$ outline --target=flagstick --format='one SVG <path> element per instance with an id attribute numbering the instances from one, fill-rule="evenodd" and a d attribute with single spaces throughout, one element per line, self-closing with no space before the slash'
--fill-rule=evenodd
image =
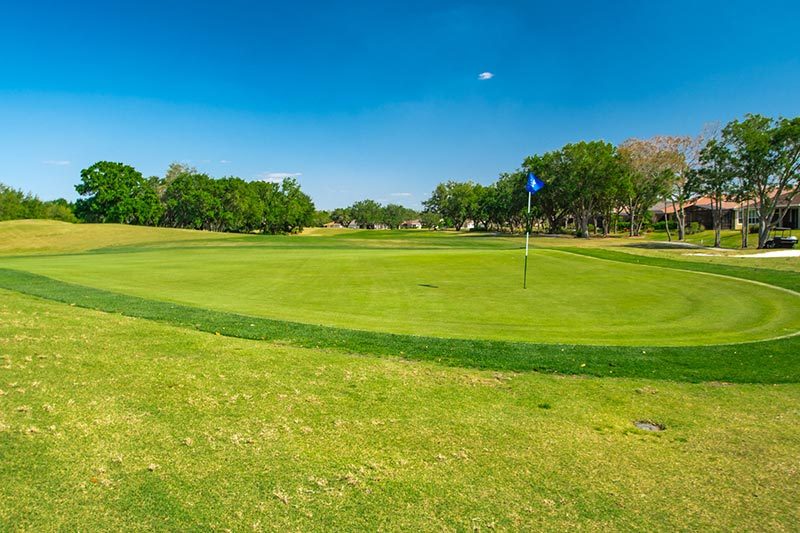
<path id="1" fill-rule="evenodd" d="M 531 202 L 531 198 L 532 194 L 529 190 L 527 211 L 526 228 L 525 255 L 524 263 L 524 267 L 523 288 L 526 289 L 527 287 L 527 269 L 528 261 L 529 241 L 529 237 L 531 222 L 530 216 Z"/>

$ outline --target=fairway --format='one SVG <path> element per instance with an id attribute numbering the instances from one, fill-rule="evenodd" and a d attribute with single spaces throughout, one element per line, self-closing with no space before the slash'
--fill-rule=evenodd
<path id="1" fill-rule="evenodd" d="M 521 251 L 473 247 L 468 249 L 419 249 L 367 247 L 329 239 L 326 248 L 306 246 L 317 237 L 296 238 L 298 245 L 271 246 L 269 241 L 251 240 L 248 246 L 167 246 L 53 256 L 3 259 L 2 266 L 32 272 L 73 283 L 146 298 L 256 316 L 350 329 L 465 339 L 488 339 L 544 343 L 645 346 L 679 346 L 753 341 L 793 334 L 800 330 L 800 296 L 789 291 L 732 278 L 609 261 L 548 249 L 535 249 L 531 254 L 528 290 L 521 288 Z"/>

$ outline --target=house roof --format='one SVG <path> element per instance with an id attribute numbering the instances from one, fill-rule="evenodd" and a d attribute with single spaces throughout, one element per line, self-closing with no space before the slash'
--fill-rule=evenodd
<path id="1" fill-rule="evenodd" d="M 792 191 L 785 191 L 779 196 L 778 203 L 778 207 L 784 207 L 788 204 L 790 206 L 800 206 L 800 193 L 796 194 Z M 702 196 L 691 199 L 683 204 L 684 209 L 693 207 L 699 209 L 712 209 L 712 199 L 709 197 Z M 741 202 L 733 201 L 730 198 L 723 200 L 722 207 L 725 210 L 729 210 L 738 209 L 744 206 L 753 206 L 757 202 Z M 667 202 L 666 208 L 663 201 L 651 207 L 652 212 L 664 214 L 673 214 L 676 210 L 671 202 Z"/>
<path id="2" fill-rule="evenodd" d="M 700 209 L 712 209 L 712 199 L 709 197 L 698 197 L 683 203 L 683 209 L 691 208 L 692 207 Z M 651 211 L 658 213 L 674 214 L 676 210 L 676 206 L 669 201 L 665 207 L 663 202 L 652 207 Z M 728 200 L 723 200 L 722 207 L 725 210 L 741 208 L 741 203 Z"/>

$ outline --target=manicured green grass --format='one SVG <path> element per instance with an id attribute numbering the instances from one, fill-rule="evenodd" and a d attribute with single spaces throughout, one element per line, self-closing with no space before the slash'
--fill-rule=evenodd
<path id="1" fill-rule="evenodd" d="M 358 330 L 452 338 L 571 344 L 646 346 L 679 346 L 750 341 L 792 334 L 800 330 L 800 296 L 743 281 L 619 262 L 612 263 L 555 250 L 534 249 L 529 262 L 529 290 L 521 288 L 522 258 L 519 250 L 374 248 L 343 245 L 337 248 L 275 247 L 267 245 L 139 248 L 118 253 L 88 253 L 0 260 L 0 266 L 37 273 L 65 281 L 145 298 L 240 314 Z M 707 317 L 714 317 L 714 327 L 708 327 Z"/>
<path id="2" fill-rule="evenodd" d="M 741 344 L 695 347 L 628 347 L 537 344 L 501 341 L 449 339 L 381 333 L 326 327 L 247 316 L 145 299 L 67 283 L 26 272 L 0 269 L 0 287 L 79 306 L 154 320 L 222 335 L 251 339 L 288 342 L 294 345 L 313 348 L 336 348 L 354 352 L 434 361 L 448 365 L 500 370 L 553 372 L 605 376 L 641 377 L 686 381 L 717 381 L 751 383 L 800 383 L 800 336 L 771 341 Z"/>
<path id="3" fill-rule="evenodd" d="M 692 234 L 685 235 L 685 242 L 703 246 L 713 246 L 715 237 L 713 230 L 707 230 Z M 739 230 L 723 230 L 721 233 L 721 247 L 726 248 L 739 249 L 741 246 L 741 234 Z M 665 231 L 653 231 L 646 235 L 647 239 L 662 241 L 669 241 Z M 750 235 L 749 242 L 750 246 L 756 247 L 758 240 L 756 235 Z M 676 242 L 677 233 L 673 227 L 672 236 L 673 242 Z"/>
<path id="4" fill-rule="evenodd" d="M 300 530 L 304 531 L 401 530 L 793 530 L 800 519 L 796 465 L 800 450 L 800 385 L 754 385 L 694 384 L 619 378 L 583 378 L 449 368 L 435 364 L 223 337 L 0 291 L 0 530 Z M 642 418 L 667 425 L 663 433 L 646 433 L 631 423 Z"/>

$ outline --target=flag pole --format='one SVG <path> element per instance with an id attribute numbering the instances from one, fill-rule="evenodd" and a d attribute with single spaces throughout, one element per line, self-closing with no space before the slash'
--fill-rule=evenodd
<path id="1" fill-rule="evenodd" d="M 525 250 L 524 267 L 523 284 L 523 288 L 526 289 L 527 287 L 527 267 L 528 263 L 529 241 L 529 236 L 531 225 L 530 211 L 531 209 L 531 198 L 532 194 L 529 190 L 528 199 L 527 211 L 526 226 L 526 233 Z"/>

